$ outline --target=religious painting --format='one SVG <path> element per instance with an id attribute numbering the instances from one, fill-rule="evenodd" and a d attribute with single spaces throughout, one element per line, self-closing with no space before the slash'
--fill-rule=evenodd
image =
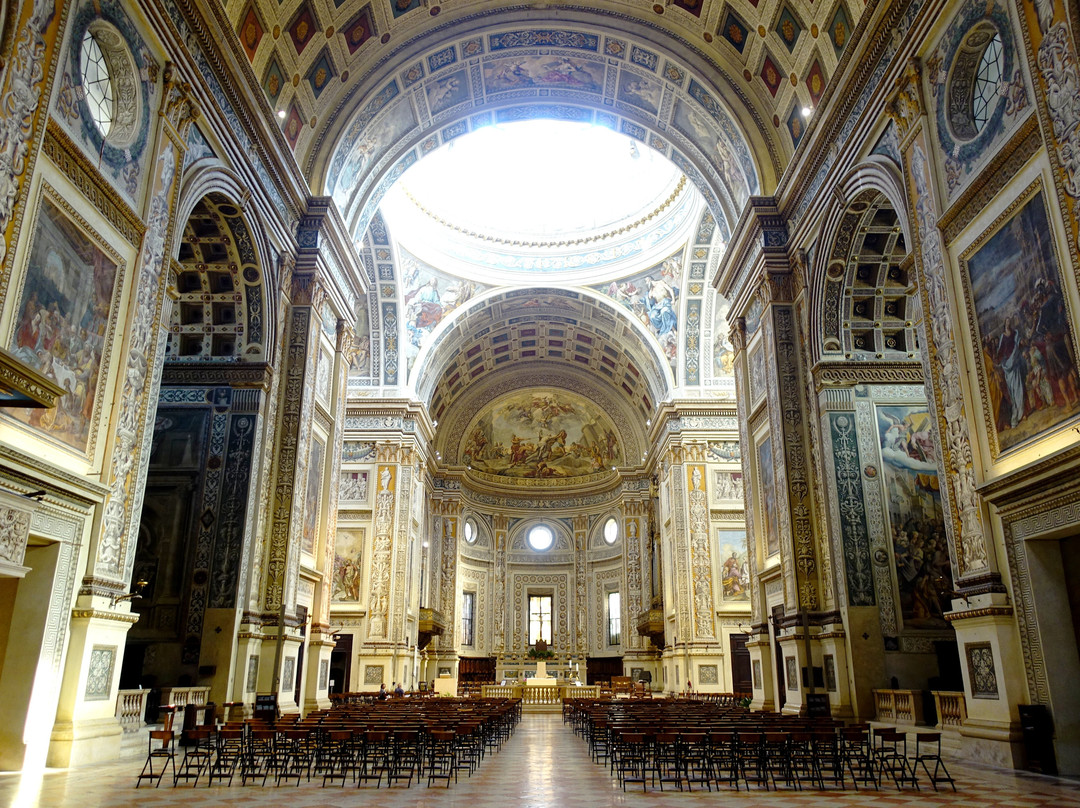
<path id="1" fill-rule="evenodd" d="M 744 499 L 743 474 L 738 472 L 715 470 L 714 477 L 714 498 L 717 503 L 737 502 L 741 505 Z"/>
<path id="2" fill-rule="evenodd" d="M 878 405 L 876 411 L 882 462 L 882 481 L 885 495 L 901 615 L 906 628 L 945 629 L 944 609 L 938 594 L 939 589 L 952 590 L 951 571 L 937 469 L 938 451 L 932 415 L 926 406 L 892 406 Z"/>
<path id="3" fill-rule="evenodd" d="M 534 88 L 564 89 L 601 93 L 603 88 L 605 69 L 604 63 L 552 54 L 539 54 L 496 58 L 484 63 L 483 72 L 485 88 L 488 93 Z"/>
<path id="4" fill-rule="evenodd" d="M 411 369 L 425 338 L 432 333 L 448 313 L 452 311 L 485 288 L 470 280 L 465 280 L 437 272 L 402 249 L 402 284 L 407 336 L 406 351 L 408 366 Z"/>
<path id="5" fill-rule="evenodd" d="M 621 444 L 609 416 L 595 404 L 582 396 L 566 391 L 516 392 L 503 397 L 485 409 L 467 430 L 462 452 L 465 463 L 474 469 L 496 475 L 519 478 L 564 478 L 591 475 L 623 463 Z"/>
<path id="6" fill-rule="evenodd" d="M 306 495 L 306 502 L 304 510 L 302 545 L 303 552 L 313 556 L 316 547 L 320 506 L 320 498 L 325 446 L 318 438 L 313 438 L 310 452 L 307 472 Z"/>
<path id="7" fill-rule="evenodd" d="M 979 368 L 983 391 L 983 407 L 992 451 L 995 457 L 1071 419 L 1080 414 L 1080 380 L 1076 364 L 1076 350 L 1062 284 L 1062 277 L 1041 189 L 1036 182 L 994 224 L 961 258 L 969 312 L 974 312 L 977 350 L 982 353 Z"/>
<path id="8" fill-rule="evenodd" d="M 745 529 L 737 530 L 719 529 L 716 533 L 717 546 L 719 551 L 723 600 L 727 602 L 748 602 L 750 594 L 750 573 L 746 533 Z"/>
<path id="9" fill-rule="evenodd" d="M 771 436 L 766 436 L 758 447 L 759 472 L 761 479 L 762 499 L 761 503 L 764 526 L 764 533 L 766 554 L 770 556 L 779 553 L 780 543 L 776 496 L 775 474 L 773 462 L 773 453 L 771 443 Z"/>
<path id="10" fill-rule="evenodd" d="M 713 362 L 713 375 L 715 379 L 723 378 L 734 380 L 734 365 L 735 353 L 734 346 L 730 340 L 730 326 L 727 319 L 730 309 L 730 303 L 722 295 L 717 295 L 715 300 Z"/>
<path id="11" fill-rule="evenodd" d="M 330 400 L 332 384 L 332 376 L 334 360 L 333 355 L 326 351 L 320 351 L 316 367 L 315 382 L 315 389 L 316 395 L 321 402 L 328 404 Z"/>
<path id="12" fill-rule="evenodd" d="M 623 70 L 620 74 L 618 90 L 618 100 L 647 111 L 654 115 L 658 114 L 663 85 L 657 80 L 638 75 L 629 71 Z"/>
<path id="13" fill-rule="evenodd" d="M 673 370 L 677 375 L 679 294 L 682 280 L 682 253 L 679 252 L 646 271 L 596 288 L 632 311 L 635 316 L 656 337 Z"/>
<path id="14" fill-rule="evenodd" d="M 363 553 L 366 535 L 364 528 L 338 530 L 335 545 L 335 555 L 332 585 L 332 601 L 337 602 L 360 602 L 363 588 Z"/>
<path id="15" fill-rule="evenodd" d="M 758 342 L 748 353 L 748 375 L 749 391 L 751 406 L 755 407 L 764 399 L 767 386 L 766 381 L 766 374 L 765 357 L 762 343 Z"/>
<path id="16" fill-rule="evenodd" d="M 433 116 L 469 99 L 469 86 L 465 68 L 448 75 L 428 82 L 425 87 L 430 112 Z"/>
<path id="17" fill-rule="evenodd" d="M 98 395 L 105 382 L 107 346 L 112 343 L 110 317 L 119 291 L 122 263 L 117 255 L 105 252 L 84 222 L 66 214 L 48 195 L 42 195 L 35 230 L 8 350 L 24 363 L 55 382 L 66 391 L 53 409 L 9 409 L 15 418 L 78 451 L 88 453 L 92 447 Z"/>

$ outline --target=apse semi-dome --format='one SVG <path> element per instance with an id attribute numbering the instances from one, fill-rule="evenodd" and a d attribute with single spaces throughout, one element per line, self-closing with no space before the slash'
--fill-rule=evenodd
<path id="1" fill-rule="evenodd" d="M 696 189 L 668 158 L 630 137 L 593 124 L 544 119 L 489 125 L 453 140 L 416 163 L 395 183 L 381 203 L 380 211 L 400 246 L 421 260 L 460 275 L 495 284 L 513 284 L 530 281 L 588 283 L 612 279 L 652 261 L 662 260 L 684 243 L 705 203 Z"/>

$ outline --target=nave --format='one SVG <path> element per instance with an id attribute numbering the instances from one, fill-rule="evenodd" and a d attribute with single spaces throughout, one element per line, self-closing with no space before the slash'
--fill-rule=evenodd
<path id="1" fill-rule="evenodd" d="M 507 808 L 514 805 L 524 808 L 696 808 L 720 804 L 751 808 L 816 806 L 830 808 L 838 803 L 849 808 L 914 805 L 992 808 L 1067 808 L 1080 805 L 1080 783 L 1017 771 L 986 768 L 950 762 L 950 770 L 957 781 L 957 793 L 904 790 L 803 792 L 751 790 L 623 792 L 606 767 L 591 762 L 587 745 L 557 714 L 526 714 L 502 750 L 475 772 L 447 789 L 414 784 L 410 787 L 322 787 L 317 779 L 294 786 L 171 787 L 165 780 L 159 788 L 134 788 L 141 760 L 129 759 L 81 770 L 47 770 L 43 776 L 16 773 L 0 775 L 0 804 L 18 808 L 60 808 L 180 806 L 191 808 L 229 803 L 255 807 L 288 805 L 292 808 L 323 806 L 397 808 Z"/>

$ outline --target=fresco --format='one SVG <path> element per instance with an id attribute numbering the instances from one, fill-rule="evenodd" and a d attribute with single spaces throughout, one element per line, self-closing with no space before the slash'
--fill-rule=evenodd
<path id="1" fill-rule="evenodd" d="M 677 373 L 678 335 L 678 299 L 682 277 L 682 252 L 665 259 L 661 264 L 643 272 L 617 282 L 595 287 L 629 309 L 657 339 L 673 370 Z"/>
<path id="2" fill-rule="evenodd" d="M 447 109 L 465 101 L 469 99 L 469 87 L 465 70 L 463 69 L 451 74 L 428 82 L 425 86 L 425 90 L 431 114 L 435 115 Z"/>
<path id="3" fill-rule="evenodd" d="M 310 453 L 307 473 L 306 496 L 302 540 L 302 550 L 309 555 L 314 554 L 317 541 L 317 535 L 320 505 L 320 498 L 324 453 L 324 445 L 319 439 L 313 439 Z"/>
<path id="4" fill-rule="evenodd" d="M 473 297 L 477 292 L 487 288 L 476 283 L 436 272 L 402 249 L 403 278 L 402 282 L 406 335 L 406 354 L 408 366 L 410 370 L 425 338 L 434 331 L 445 315 Z"/>
<path id="5" fill-rule="evenodd" d="M 906 628 L 945 628 L 944 609 L 937 593 L 939 587 L 952 590 L 951 572 L 937 470 L 938 450 L 933 428 L 933 418 L 925 406 L 879 406 L 876 410 L 882 461 L 882 482 L 885 492 L 901 614 Z"/>
<path id="6" fill-rule="evenodd" d="M 749 197 L 750 191 L 738 155 L 734 153 L 728 141 L 720 133 L 713 122 L 685 102 L 677 102 L 671 123 L 688 138 L 700 147 L 720 176 L 737 206 L 741 207 Z"/>
<path id="7" fill-rule="evenodd" d="M 334 188 L 334 198 L 341 205 L 348 199 L 356 183 L 360 182 L 362 173 L 382 156 L 389 144 L 397 143 L 416 126 L 416 120 L 410 104 L 403 100 L 396 104 L 376 123 L 368 127 L 352 146 L 338 174 Z"/>
<path id="8" fill-rule="evenodd" d="M 334 568 L 332 583 L 332 600 L 336 602 L 359 602 L 362 596 L 363 554 L 365 539 L 365 528 L 347 530 L 339 530 L 336 537 Z"/>
<path id="9" fill-rule="evenodd" d="M 721 577 L 723 601 L 747 602 L 750 596 L 750 576 L 746 534 L 745 530 L 722 530 L 717 530 L 717 545 L 721 562 Z"/>
<path id="10" fill-rule="evenodd" d="M 735 354 L 734 346 L 730 340 L 730 325 L 727 318 L 730 310 L 730 303 L 722 295 L 717 295 L 715 302 L 715 312 L 713 330 L 714 337 L 713 352 L 713 378 L 733 378 Z"/>
<path id="11" fill-rule="evenodd" d="M 618 100 L 645 110 L 654 115 L 658 115 L 663 86 L 658 80 L 652 80 L 624 70 L 620 74 L 618 89 Z"/>
<path id="12" fill-rule="evenodd" d="M 589 475 L 623 463 L 622 450 L 610 419 L 594 404 L 583 397 L 566 391 L 547 393 L 518 392 L 500 399 L 481 415 L 468 430 L 462 453 L 464 461 L 474 469 L 503 476 L 525 478 L 568 477 Z"/>
<path id="13" fill-rule="evenodd" d="M 758 449 L 762 494 L 762 505 L 765 528 L 766 554 L 770 556 L 779 553 L 780 543 L 776 496 L 775 475 L 771 442 L 771 436 L 764 438 Z"/>
<path id="14" fill-rule="evenodd" d="M 108 335 L 110 314 L 118 277 L 118 262 L 96 246 L 49 198 L 43 196 L 13 331 L 8 343 L 10 352 L 67 391 L 53 409 L 13 409 L 9 412 L 23 422 L 82 452 L 87 452 L 99 386 L 104 383 L 103 353 Z"/>
<path id="15" fill-rule="evenodd" d="M 483 76 L 486 91 L 490 93 L 540 87 L 578 90 L 596 93 L 602 92 L 605 68 L 604 64 L 580 59 L 573 59 L 553 54 L 542 54 L 497 58 L 487 62 L 483 65 Z"/>
<path id="16" fill-rule="evenodd" d="M 1080 414 L 1080 388 L 1073 337 L 1061 285 L 1061 274 L 1041 191 L 1037 192 L 1012 216 L 961 259 L 976 319 L 986 393 L 987 420 L 992 426 L 992 445 L 996 455 Z"/>

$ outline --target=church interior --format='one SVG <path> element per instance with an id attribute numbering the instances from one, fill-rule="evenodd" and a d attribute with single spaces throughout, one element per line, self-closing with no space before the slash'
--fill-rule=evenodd
<path id="1" fill-rule="evenodd" d="M 261 702 L 301 717 L 394 684 L 416 697 L 529 693 L 537 678 L 557 683 L 551 693 L 607 693 L 614 682 L 653 699 L 729 696 L 756 712 L 937 729 L 955 761 L 999 770 L 1080 773 L 1080 170 L 1080 11 L 1067 0 L 554 0 L 3 0 L 0 12 L 0 520 L 0 771 L 108 765 L 145 740 L 148 716 L 187 699 L 250 717 Z"/>

